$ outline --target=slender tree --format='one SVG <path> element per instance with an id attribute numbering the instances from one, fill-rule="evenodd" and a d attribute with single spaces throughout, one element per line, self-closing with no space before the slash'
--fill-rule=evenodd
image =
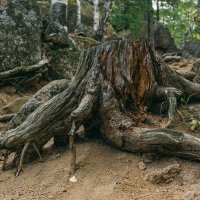
<path id="1" fill-rule="evenodd" d="M 107 23 L 108 23 L 111 12 L 112 6 L 112 0 L 104 0 L 104 14 L 101 21 L 99 26 L 98 27 L 96 32 L 94 36 L 94 39 L 101 41 L 103 37 L 103 33 L 104 34 Z"/>

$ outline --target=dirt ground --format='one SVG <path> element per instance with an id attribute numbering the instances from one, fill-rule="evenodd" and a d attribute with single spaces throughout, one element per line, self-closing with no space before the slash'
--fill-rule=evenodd
<path id="1" fill-rule="evenodd" d="M 43 162 L 35 161 L 24 165 L 24 170 L 19 177 L 15 177 L 13 173 L 13 168 L 4 172 L 0 171 L 0 200 L 27 200 L 31 199 L 44 200 L 50 199 L 61 200 L 138 200 L 200 200 L 200 165 L 196 162 L 174 158 L 159 158 L 157 157 L 151 158 L 147 155 L 138 155 L 120 151 L 108 145 L 101 139 L 82 139 L 77 142 L 77 162 L 79 167 L 75 175 L 78 181 L 74 183 L 69 182 L 69 165 L 70 157 L 69 148 L 61 153 L 55 152 L 49 143 L 48 148 L 43 152 Z M 158 171 L 173 164 L 180 164 L 181 171 L 171 183 L 155 184 L 147 181 L 145 178 L 148 174 L 154 171 Z M 183 105 L 180 109 L 175 121 L 174 128 L 192 134 L 190 130 L 189 123 L 191 116 Z M 18 98 L 22 98 L 24 94 L 19 94 L 14 90 L 4 91 L 0 91 L 0 106 L 1 108 Z M 141 162 L 145 164 L 146 169 L 142 169 L 138 166 Z M 200 137 L 200 128 L 193 135 Z M 5 125 L 0 123 L 0 131 Z M 26 96 L 30 96 L 32 93 L 25 93 Z M 162 115 L 160 121 L 165 121 Z"/>
<path id="2" fill-rule="evenodd" d="M 119 151 L 106 144 L 101 140 L 97 139 L 82 141 L 77 144 L 77 159 L 79 167 L 75 175 L 78 181 L 70 184 L 68 175 L 70 155 L 68 150 L 60 154 L 53 152 L 49 149 L 44 156 L 43 154 L 44 162 L 35 161 L 25 165 L 25 171 L 18 177 L 14 177 L 12 169 L 5 172 L 0 172 L 0 199 L 5 200 L 24 200 L 33 199 L 44 200 L 48 199 L 65 200 L 119 200 L 123 199 L 128 200 L 130 199 L 135 200 L 163 200 L 200 199 L 200 168 L 199 163 L 181 160 L 176 158 L 162 158 L 146 165 L 146 170 L 139 169 L 138 164 L 147 160 L 146 156 L 141 156 Z M 151 171 L 160 170 L 174 163 L 180 164 L 181 168 L 181 172 L 172 183 L 158 185 L 150 183 L 145 180 L 145 176 Z"/>

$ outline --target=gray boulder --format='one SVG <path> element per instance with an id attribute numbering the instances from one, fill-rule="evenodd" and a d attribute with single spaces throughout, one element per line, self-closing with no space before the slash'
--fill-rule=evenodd
<path id="1" fill-rule="evenodd" d="M 186 43 L 183 49 L 183 56 L 187 58 L 191 56 L 200 58 L 200 41 L 190 41 Z"/>
<path id="2" fill-rule="evenodd" d="M 14 68 L 18 66 L 26 66 L 37 63 L 41 60 L 41 26 L 39 9 L 37 5 L 35 0 L 4 0 L 0 2 L 0 63 L 1 63 L 0 67 L 0 71 L 5 71 Z"/>
<path id="3" fill-rule="evenodd" d="M 161 53 L 165 53 L 176 52 L 178 50 L 175 44 L 174 38 L 172 37 L 170 32 L 169 29 L 162 24 L 160 23 L 158 23 L 155 27 L 154 32 L 155 48 L 157 50 L 163 52 Z"/>
<path id="4" fill-rule="evenodd" d="M 195 74 L 195 78 L 194 76 L 193 82 L 199 83 L 200 85 L 200 58 L 198 58 L 194 63 L 192 67 L 192 70 Z"/>

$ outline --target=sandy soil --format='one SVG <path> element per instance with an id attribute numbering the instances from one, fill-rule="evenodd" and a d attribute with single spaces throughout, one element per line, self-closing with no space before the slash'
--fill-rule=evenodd
<path id="1" fill-rule="evenodd" d="M 161 200 L 200 199 L 200 168 L 199 163 L 172 158 L 162 158 L 146 165 L 146 170 L 140 170 L 137 163 L 142 162 L 147 163 L 147 156 L 141 156 L 119 151 L 109 146 L 99 139 L 81 141 L 77 145 L 77 151 L 79 168 L 76 174 L 77 182 L 73 183 L 70 183 L 68 174 L 69 168 L 69 158 L 70 160 L 69 150 L 67 150 L 63 153 L 56 153 L 49 149 L 45 155 L 43 155 L 45 161 L 41 163 L 36 161 L 25 165 L 25 171 L 18 177 L 13 177 L 13 170 L 9 170 L 5 172 L 0 172 L 0 199 L 11 200 L 21 200 L 36 199 L 40 200 L 53 199 L 62 200 L 66 199 L 71 200 L 108 200 L 135 199 L 151 200 L 155 199 Z M 150 172 L 155 170 L 159 170 L 174 163 L 180 164 L 181 168 L 181 172 L 175 180 L 169 184 L 157 185 L 150 183 L 145 180 L 145 176 Z M 192 196 L 192 198 L 188 198 L 188 196 Z"/>
<path id="2" fill-rule="evenodd" d="M 57 152 L 50 147 L 45 150 L 43 157 L 44 162 L 35 161 L 24 166 L 24 170 L 19 177 L 15 177 L 12 169 L 0 173 L 0 200 L 27 200 L 32 199 L 45 200 L 49 199 L 62 200 L 139 200 L 200 200 L 200 167 L 199 163 L 175 158 L 159 158 L 151 159 L 146 155 L 137 155 L 117 150 L 107 144 L 101 139 L 85 139 L 77 142 L 77 160 L 79 168 L 76 173 L 77 182 L 73 183 L 69 182 L 69 175 L 68 177 L 69 168 L 70 154 L 68 149 L 61 153 Z M 180 164 L 181 170 L 180 174 L 171 182 L 167 184 L 153 184 L 144 179 L 150 172 L 160 170 L 172 164 Z M 174 126 L 178 129 L 190 133 L 189 124 L 190 117 L 186 111 L 179 109 L 180 113 L 184 116 L 184 120 L 178 113 Z M 0 107 L 3 107 L 13 100 L 22 96 L 14 91 L 5 92 L 0 90 Z M 139 168 L 139 162 L 143 162 L 146 166 L 145 171 Z M 200 129 L 194 133 L 196 136 L 200 136 Z M 0 124 L 0 129 L 4 128 L 5 124 Z M 162 117 L 160 121 L 166 121 Z M 31 92 L 25 95 L 31 95 Z"/>

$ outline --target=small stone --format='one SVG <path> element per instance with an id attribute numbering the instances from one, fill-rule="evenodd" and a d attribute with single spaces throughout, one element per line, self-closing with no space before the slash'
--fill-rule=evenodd
<path id="1" fill-rule="evenodd" d="M 54 198 L 53 195 L 50 194 L 47 198 L 49 199 L 53 199 Z"/>
<path id="2" fill-rule="evenodd" d="M 59 153 L 57 154 L 56 154 L 55 158 L 57 158 L 61 157 L 61 154 Z"/>
<path id="3" fill-rule="evenodd" d="M 197 195 L 194 191 L 190 191 L 186 192 L 183 196 L 183 200 L 194 200 Z"/>
<path id="4" fill-rule="evenodd" d="M 66 188 L 65 190 L 64 188 L 63 192 L 67 192 Z"/>
<path id="5" fill-rule="evenodd" d="M 174 180 L 179 173 L 180 173 L 181 169 L 179 164 L 173 164 L 161 170 L 154 171 L 148 174 L 145 179 L 146 180 L 155 184 L 166 183 L 168 183 Z"/>
<path id="6" fill-rule="evenodd" d="M 74 176 L 70 178 L 69 181 L 73 183 L 77 182 L 77 178 Z"/>
<path id="7" fill-rule="evenodd" d="M 140 168 L 138 169 L 145 170 L 146 168 L 146 164 L 145 166 L 144 162 L 139 162 L 138 167 Z"/>

